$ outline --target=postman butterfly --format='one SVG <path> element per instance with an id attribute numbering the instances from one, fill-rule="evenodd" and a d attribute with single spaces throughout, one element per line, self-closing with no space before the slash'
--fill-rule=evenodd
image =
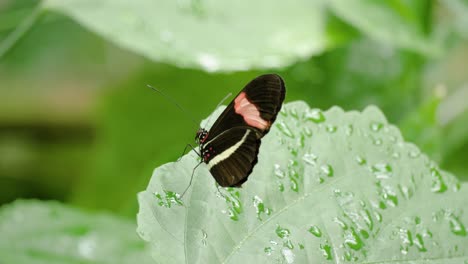
<path id="1" fill-rule="evenodd" d="M 283 101 L 285 97 L 285 87 L 283 79 L 278 74 L 265 74 L 257 77 L 247 84 L 226 108 L 214 123 L 209 130 L 201 128 L 197 131 L 195 140 L 199 145 L 199 152 L 196 153 L 202 158 L 199 164 L 206 163 L 210 172 L 218 184 L 223 187 L 240 187 L 248 178 L 257 162 L 257 157 L 262 139 L 268 132 L 282 106 Z"/>

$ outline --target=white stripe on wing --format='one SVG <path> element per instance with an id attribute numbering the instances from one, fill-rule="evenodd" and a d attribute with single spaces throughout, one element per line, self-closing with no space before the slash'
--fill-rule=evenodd
<path id="1" fill-rule="evenodd" d="M 207 165 L 209 169 L 210 169 L 217 164 L 222 161 L 230 157 L 246 140 L 251 130 L 248 129 L 240 141 L 235 144 L 219 154 L 209 161 Z"/>

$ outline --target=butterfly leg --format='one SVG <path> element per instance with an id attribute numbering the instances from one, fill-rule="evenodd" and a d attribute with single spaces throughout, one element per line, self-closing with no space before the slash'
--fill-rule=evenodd
<path id="1" fill-rule="evenodd" d="M 190 186 L 191 186 L 195 171 L 203 162 L 201 162 L 197 164 L 194 168 L 192 172 L 192 174 L 188 185 L 181 195 L 180 198 L 181 200 L 182 198 Z"/>
<path id="2" fill-rule="evenodd" d="M 185 147 L 183 152 L 177 160 L 178 161 L 180 161 L 182 159 L 183 155 L 185 155 L 186 152 L 188 147 L 190 147 L 197 155 L 201 157 L 201 154 L 197 151 L 195 147 L 194 148 L 191 144 L 187 144 Z"/>

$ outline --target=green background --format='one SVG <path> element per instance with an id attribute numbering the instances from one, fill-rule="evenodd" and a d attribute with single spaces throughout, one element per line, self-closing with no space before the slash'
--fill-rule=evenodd
<path id="1" fill-rule="evenodd" d="M 154 168 L 178 158 L 186 143 L 192 143 L 196 130 L 191 120 L 168 100 L 147 88 L 145 84 L 151 84 L 163 90 L 181 104 L 196 121 L 204 119 L 227 93 L 237 93 L 249 80 L 262 73 L 275 72 L 283 77 L 288 88 L 286 101 L 303 100 L 315 108 L 327 109 L 335 105 L 347 110 L 361 110 L 371 104 L 379 107 L 390 121 L 401 129 L 405 139 L 416 144 L 445 170 L 452 172 L 463 182 L 468 179 L 466 160 L 468 153 L 468 103 L 468 76 L 465 65 L 468 60 L 466 21 L 468 6 L 467 1 L 355 1 L 345 2 L 335 1 L 320 12 L 324 25 L 319 48 L 313 50 L 308 58 L 280 57 L 281 67 L 270 68 L 253 60 L 243 71 L 233 71 L 229 64 L 230 54 L 216 72 L 208 72 L 192 62 L 190 55 L 199 51 L 187 49 L 179 54 L 168 47 L 160 53 L 172 56 L 160 57 L 146 51 L 139 52 L 121 43 L 115 36 L 104 36 L 78 16 L 73 20 L 75 14 L 51 1 L 4 0 L 0 4 L 0 204 L 8 203 L 18 198 L 33 198 L 58 200 L 92 210 L 108 210 L 133 219 L 137 210 L 136 193 L 146 187 Z M 258 47 L 262 42 L 259 35 L 250 36 L 246 34 L 238 36 L 239 43 L 229 43 L 232 47 L 247 46 Z M 188 1 L 192 11 L 203 17 L 203 1 Z M 152 36 L 148 34 L 147 39 L 130 39 L 131 44 L 152 43 Z M 13 38 L 32 17 L 32 22 L 18 39 Z M 154 16 L 166 16 L 167 21 L 179 21 L 170 14 L 161 14 L 154 10 Z M 271 17 L 271 34 L 277 30 L 276 17 Z M 109 16 L 95 23 L 113 23 L 113 17 Z M 242 21 L 243 13 L 234 13 L 234 21 Z M 214 46 L 222 54 L 231 47 Z M 211 40 L 203 36 L 206 44 L 209 49 Z M 289 46 L 285 45 L 281 50 L 287 54 Z M 102 10 L 112 10 L 103 3 Z M 210 32 L 214 39 L 218 32 Z M 43 11 L 39 4 L 48 7 Z"/>

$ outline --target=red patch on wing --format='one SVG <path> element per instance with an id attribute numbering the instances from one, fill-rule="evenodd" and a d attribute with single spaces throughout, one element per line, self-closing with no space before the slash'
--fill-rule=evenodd
<path id="1" fill-rule="evenodd" d="M 234 108 L 236 113 L 241 115 L 246 123 L 250 126 L 263 130 L 267 129 L 270 125 L 270 122 L 266 121 L 261 118 L 260 113 L 256 106 L 249 101 L 246 96 L 245 92 L 241 92 L 235 99 L 234 104 Z"/>

